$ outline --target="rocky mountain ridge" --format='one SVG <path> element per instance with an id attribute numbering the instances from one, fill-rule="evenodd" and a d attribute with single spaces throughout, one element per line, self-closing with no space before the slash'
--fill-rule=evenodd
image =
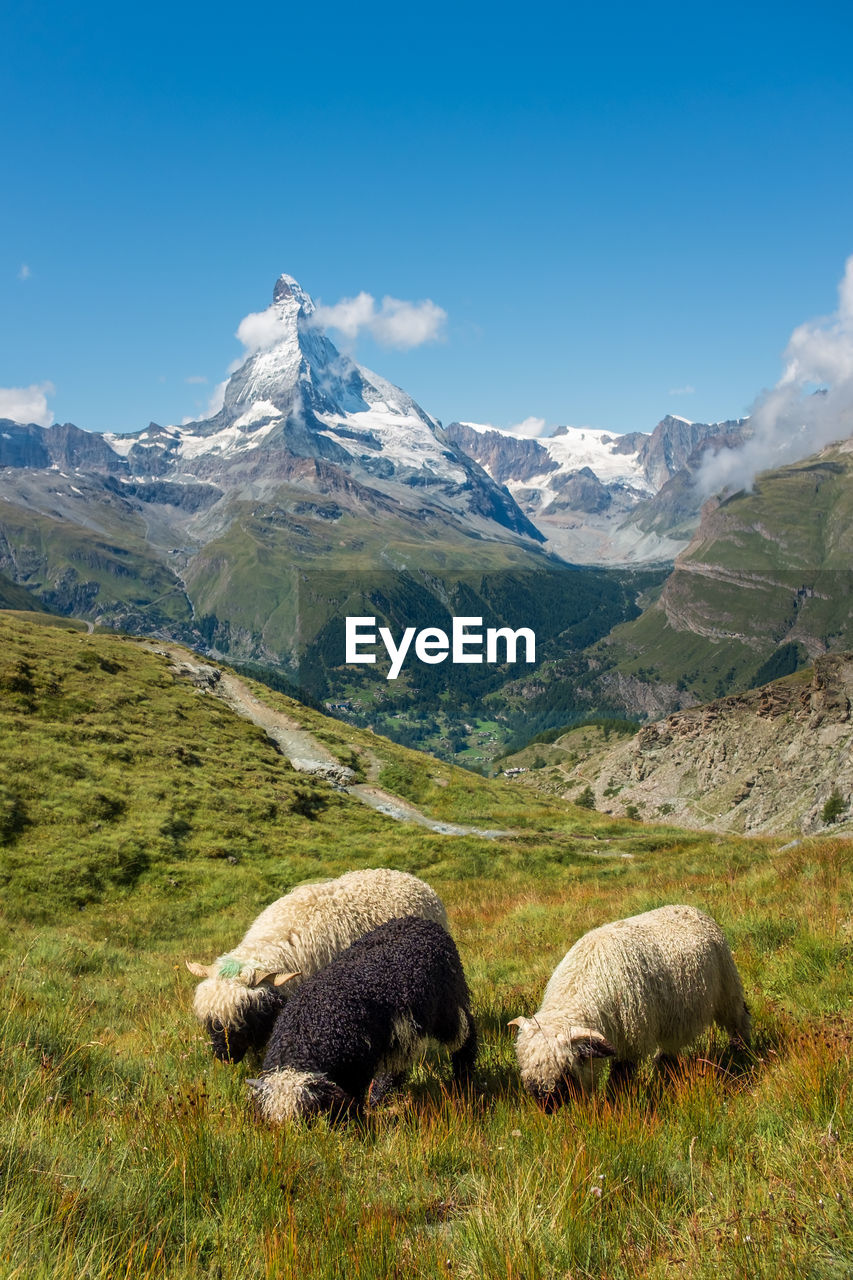
<path id="1" fill-rule="evenodd" d="M 361 571 L 539 568 L 549 563 L 539 549 L 543 538 L 503 488 L 445 435 L 439 423 L 403 391 L 340 354 L 315 323 L 313 301 L 291 276 L 281 276 L 268 309 L 251 318 L 255 326 L 248 356 L 228 381 L 220 411 L 202 421 L 164 427 L 155 423 L 130 435 L 88 433 L 69 423 L 48 428 L 0 421 L 0 570 L 53 608 L 122 628 L 154 632 L 195 643 L 238 643 L 249 654 L 277 662 L 296 650 L 303 575 L 337 570 L 342 578 Z"/>
<path id="2" fill-rule="evenodd" d="M 811 667 L 764 686 L 673 713 L 613 747 L 603 742 L 591 754 L 572 762 L 572 731 L 553 743 L 532 747 L 543 766 L 527 774 L 524 780 L 535 788 L 573 798 L 589 786 L 597 809 L 620 816 L 639 817 L 646 821 L 671 821 L 674 825 L 751 834 L 790 833 L 811 834 L 827 828 L 853 830 L 853 653 L 823 654 Z M 835 816 L 827 822 L 824 807 L 836 791 L 839 797 Z"/>
<path id="3" fill-rule="evenodd" d="M 706 448 L 735 447 L 749 433 L 746 419 L 709 424 L 695 423 L 667 414 L 650 433 L 634 432 L 619 436 L 591 428 L 559 427 L 551 435 L 535 439 L 471 423 L 450 423 L 447 434 L 495 480 L 505 486 L 528 517 L 547 538 L 546 548 L 574 563 L 631 564 L 672 560 L 686 545 L 698 519 L 702 498 L 692 481 Z"/>
<path id="4" fill-rule="evenodd" d="M 830 444 L 814 456 L 758 475 L 751 490 L 709 500 L 703 507 L 699 525 L 660 590 L 638 618 L 616 628 L 592 655 L 601 665 L 654 686 L 670 685 L 703 701 L 749 684 L 777 651 L 798 649 L 804 662 L 826 653 L 853 649 L 853 439 Z"/>

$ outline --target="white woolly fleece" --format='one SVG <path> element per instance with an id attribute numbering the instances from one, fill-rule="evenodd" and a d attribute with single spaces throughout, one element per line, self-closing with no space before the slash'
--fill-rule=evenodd
<path id="1" fill-rule="evenodd" d="M 725 937 L 714 920 L 692 906 L 672 905 L 601 926 L 585 934 L 568 952 L 547 983 L 540 1010 L 531 1018 L 522 1020 L 515 1048 L 525 1086 L 538 1093 L 552 1092 L 562 1078 L 570 1074 L 588 1088 L 602 1064 L 602 1059 L 581 1059 L 577 1043 L 597 1031 L 615 1050 L 616 1061 L 635 1062 L 658 1051 L 673 1055 L 714 1022 L 748 1043 L 751 1029 L 741 981 Z"/>
<path id="2" fill-rule="evenodd" d="M 301 976 L 283 989 L 287 992 L 297 987 L 302 979 L 325 967 L 354 941 L 389 919 L 411 915 L 432 920 L 448 929 L 447 913 L 438 895 L 427 884 L 409 873 L 384 868 L 352 871 L 332 880 L 300 886 L 271 904 L 255 920 L 237 946 L 214 963 L 232 962 L 239 963 L 238 976 L 206 978 L 196 987 L 193 1010 L 200 1021 L 213 1019 L 225 1026 L 241 1026 L 259 990 L 254 984 L 266 974 L 299 972 Z"/>
<path id="3" fill-rule="evenodd" d="M 320 1100 L 324 1086 L 328 1086 L 329 1080 L 323 1073 L 300 1071 L 291 1068 L 287 1068 L 270 1073 L 253 1084 L 255 1089 L 254 1100 L 259 1112 L 269 1123 L 281 1125 L 286 1121 L 309 1116 L 321 1108 Z"/>

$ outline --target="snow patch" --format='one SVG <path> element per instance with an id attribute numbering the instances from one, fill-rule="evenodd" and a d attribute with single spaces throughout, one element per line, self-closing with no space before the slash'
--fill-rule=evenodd
<path id="1" fill-rule="evenodd" d="M 195 435 L 189 432 L 181 432 L 178 454 L 182 459 L 193 459 L 205 454 L 211 453 L 226 457 L 242 453 L 254 448 L 279 426 L 280 412 L 276 419 L 253 433 L 247 434 L 236 422 L 218 432 L 208 435 Z"/>
<path id="2" fill-rule="evenodd" d="M 114 452 L 120 456 L 127 457 L 131 449 L 137 442 L 138 438 L 136 434 L 130 435 L 117 435 L 113 433 L 104 433 L 103 438 Z"/>
<path id="3" fill-rule="evenodd" d="M 629 454 L 617 452 L 616 447 L 619 437 L 614 437 L 611 433 L 595 429 L 567 427 L 564 434 L 537 441 L 559 465 L 559 472 L 549 472 L 546 482 L 550 486 L 558 475 L 578 471 L 587 466 L 603 484 L 625 483 L 646 493 L 653 493 L 654 489 L 645 478 L 639 460 L 639 450 Z"/>
<path id="4" fill-rule="evenodd" d="M 325 434 L 335 437 L 338 429 L 343 428 L 346 432 L 355 431 L 360 435 L 371 436 L 380 445 L 379 449 L 367 438 L 361 445 L 365 450 L 376 453 L 392 462 L 396 467 L 429 472 L 447 483 L 462 484 L 467 479 L 464 470 L 445 456 L 445 450 L 422 417 L 403 404 L 383 401 L 378 399 L 367 411 L 339 417 L 319 415 L 326 426 Z M 351 452 L 353 445 L 352 439 L 342 434 L 339 442 Z"/>
<path id="5" fill-rule="evenodd" d="M 233 422 L 233 426 L 237 428 L 245 428 L 256 422 L 282 416 L 281 411 L 269 400 L 263 399 L 254 403 L 247 412 Z"/>
<path id="6" fill-rule="evenodd" d="M 499 431 L 499 429 L 489 424 L 482 424 L 465 421 L 459 421 L 461 425 L 481 434 L 484 434 L 495 431 Z M 500 434 L 510 434 L 507 432 L 500 432 Z"/>

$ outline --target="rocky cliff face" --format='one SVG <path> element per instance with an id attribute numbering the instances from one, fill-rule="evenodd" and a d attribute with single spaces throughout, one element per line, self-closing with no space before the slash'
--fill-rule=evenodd
<path id="1" fill-rule="evenodd" d="M 853 824 L 853 653 L 819 657 L 813 667 L 763 687 L 675 713 L 640 730 L 632 739 L 580 762 L 571 770 L 548 770 L 552 783 L 570 797 L 586 784 L 592 785 L 598 809 L 624 815 L 631 805 L 645 821 L 670 821 L 675 825 L 754 834 L 785 832 L 811 833 L 824 829 L 823 808 L 835 788 L 843 801 L 838 829 L 848 830 Z"/>
<path id="2" fill-rule="evenodd" d="M 737 449 L 748 436 L 748 420 L 738 420 L 715 425 L 721 429 L 722 434 L 703 435 L 689 454 L 681 462 L 681 466 L 666 479 L 653 497 L 641 501 L 629 516 L 628 525 L 638 531 L 682 540 L 686 546 L 698 526 L 705 496 L 695 482 L 696 475 L 709 452 L 716 453 L 723 449 Z M 681 457 L 681 451 L 660 450 L 669 456 L 669 461 L 657 462 L 658 450 L 650 450 L 648 475 L 663 474 Z M 700 429 L 702 424 L 689 424 Z"/>
<path id="3" fill-rule="evenodd" d="M 546 438 L 532 439 L 474 424 L 451 423 L 447 434 L 494 479 L 507 488 L 526 515 L 547 538 L 548 549 L 573 563 L 624 564 L 672 560 L 686 545 L 698 521 L 701 497 L 691 478 L 706 449 L 740 443 L 746 429 L 743 420 L 702 425 L 667 414 L 650 433 L 632 432 L 620 436 L 593 429 L 560 426 Z"/>
<path id="4" fill-rule="evenodd" d="M 745 419 L 708 424 L 691 422 L 673 415 L 666 415 L 642 444 L 637 455 L 644 475 L 655 491 L 659 490 L 670 480 L 689 465 L 700 446 L 706 441 L 714 439 L 718 440 L 734 435 L 741 440 Z"/>
<path id="5" fill-rule="evenodd" d="M 467 424 L 453 422 L 447 428 L 448 437 L 457 444 L 487 472 L 497 483 L 504 484 L 508 481 L 525 482 L 558 469 L 559 464 L 536 439 L 515 436 L 495 430 L 479 430 Z"/>

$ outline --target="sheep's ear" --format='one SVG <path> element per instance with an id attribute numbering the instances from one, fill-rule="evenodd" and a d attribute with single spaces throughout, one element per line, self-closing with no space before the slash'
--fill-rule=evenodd
<path id="1" fill-rule="evenodd" d="M 571 1045 L 578 1057 L 584 1059 L 611 1057 L 616 1057 L 617 1051 L 605 1038 L 600 1032 L 586 1028 L 573 1030 L 571 1037 Z"/>
<path id="2" fill-rule="evenodd" d="M 257 987 L 267 982 L 271 982 L 278 986 L 282 985 L 294 978 L 300 976 L 300 972 L 283 974 L 275 970 L 260 973 L 256 973 L 252 978 L 250 986 Z"/>
<path id="3" fill-rule="evenodd" d="M 305 1114 L 310 1115 L 322 1112 L 328 1113 L 331 1120 L 341 1119 L 355 1108 L 355 1099 L 332 1081 L 327 1081 L 314 1094 L 313 1099 Z"/>
<path id="4" fill-rule="evenodd" d="M 210 969 L 209 967 L 196 962 L 185 961 L 186 967 L 190 973 L 197 977 L 206 978 L 210 976 Z"/>
<path id="5" fill-rule="evenodd" d="M 295 971 L 297 972 L 285 973 L 277 973 L 273 978 L 274 985 L 278 987 L 282 986 L 295 979 L 301 976 L 301 971 Z"/>
<path id="6" fill-rule="evenodd" d="M 521 1016 L 520 1016 L 511 1020 L 507 1024 L 507 1028 L 515 1028 L 518 1032 L 525 1026 L 527 1025 L 528 1020 Z"/>

